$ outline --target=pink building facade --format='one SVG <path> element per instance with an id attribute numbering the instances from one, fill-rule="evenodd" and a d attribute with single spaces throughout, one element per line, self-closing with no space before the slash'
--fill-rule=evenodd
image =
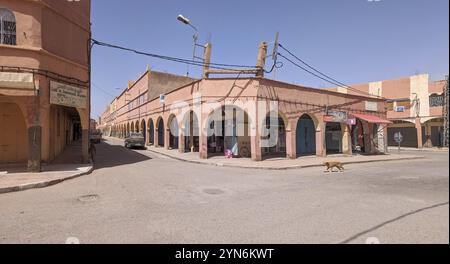
<path id="1" fill-rule="evenodd" d="M 0 167 L 21 165 L 28 166 L 29 171 L 40 172 L 42 163 L 52 163 L 70 144 L 81 144 L 82 151 L 74 163 L 88 162 L 88 140 L 90 103 L 89 76 L 89 55 L 88 46 L 90 38 L 90 0 L 69 1 L 51 0 L 0 0 L 0 129 Z"/>
<path id="2" fill-rule="evenodd" d="M 195 80 L 186 77 L 148 71 L 134 82 L 130 82 L 126 90 L 111 102 L 100 118 L 99 128 L 107 135 L 123 138 L 133 132 L 143 133 L 147 144 L 168 149 L 177 149 L 181 152 L 198 152 L 201 158 L 208 158 L 215 155 L 223 155 L 227 150 L 237 157 L 250 157 L 257 162 L 275 156 L 293 159 L 311 155 L 323 156 L 336 153 L 351 155 L 356 152 L 361 152 L 374 154 L 387 152 L 387 104 L 385 100 L 359 95 L 347 94 L 295 85 L 259 77 L 237 78 L 206 78 Z"/>
<path id="3" fill-rule="evenodd" d="M 394 146 L 399 145 L 394 139 L 394 134 L 400 132 L 403 136 L 402 146 L 421 148 L 424 147 L 441 147 L 443 139 L 443 131 L 444 121 L 443 116 L 444 106 L 444 89 L 446 84 L 446 80 L 434 81 L 429 81 L 429 74 L 421 74 L 403 78 L 373 82 L 362 84 L 352 85 L 352 87 L 364 93 L 383 97 L 388 100 L 387 109 L 387 117 L 392 123 L 388 128 L 388 144 Z M 341 87 L 329 89 L 346 94 L 363 94 Z"/>

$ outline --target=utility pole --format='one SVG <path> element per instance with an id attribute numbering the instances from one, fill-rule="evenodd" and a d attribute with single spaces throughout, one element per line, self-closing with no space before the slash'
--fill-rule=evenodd
<path id="1" fill-rule="evenodd" d="M 449 115 L 448 117 L 449 111 L 449 83 L 448 74 L 446 77 L 446 83 L 444 89 L 444 95 L 443 114 L 444 122 L 443 141 L 443 147 L 448 147 L 449 145 Z"/>

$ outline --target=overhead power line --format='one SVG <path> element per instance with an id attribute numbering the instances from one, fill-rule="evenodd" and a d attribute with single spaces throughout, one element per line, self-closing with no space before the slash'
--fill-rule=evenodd
<path id="1" fill-rule="evenodd" d="M 283 54 L 278 53 L 279 55 L 280 56 L 289 61 L 289 62 L 310 74 L 327 82 L 337 86 L 339 87 L 343 87 L 356 93 L 363 94 L 363 95 L 376 96 L 374 97 L 385 99 L 384 97 L 376 95 L 371 94 L 367 92 L 362 91 L 348 85 L 339 81 L 320 71 L 309 64 L 297 56 L 292 52 L 286 48 L 281 44 L 279 44 L 279 48 L 280 47 L 290 55 L 299 61 L 304 65 L 307 67 L 304 67 L 296 63 L 282 55 Z M 309 68 L 310 70 L 306 69 Z"/>
<path id="2" fill-rule="evenodd" d="M 210 68 L 225 70 L 235 70 L 230 68 L 238 68 L 257 69 L 257 66 L 241 65 L 234 64 L 214 63 L 207 63 L 174 57 L 156 54 L 140 51 L 133 49 L 125 47 L 102 42 L 92 39 L 93 44 L 96 45 L 112 48 L 121 50 L 135 53 L 141 55 L 175 62 L 202 67 L 206 66 Z"/>

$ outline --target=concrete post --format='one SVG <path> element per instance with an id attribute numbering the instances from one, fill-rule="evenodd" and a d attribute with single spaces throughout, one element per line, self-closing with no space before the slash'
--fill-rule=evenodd
<path id="1" fill-rule="evenodd" d="M 164 132 L 165 136 L 164 134 L 164 147 L 165 149 L 169 149 L 170 145 L 170 133 L 171 135 L 170 129 L 170 125 L 171 124 L 167 123 L 167 126 Z"/>
<path id="2" fill-rule="evenodd" d="M 297 158 L 296 149 L 296 131 L 291 129 L 292 130 L 286 130 L 286 150 L 287 158 L 290 159 L 295 159 Z"/>
<path id="3" fill-rule="evenodd" d="M 89 161 L 89 129 L 82 129 L 82 163 L 88 163 Z"/>
<path id="4" fill-rule="evenodd" d="M 178 141 L 178 152 L 181 153 L 185 153 L 185 137 L 183 129 L 180 126 L 179 131 L 178 136 L 179 134 Z"/>
<path id="5" fill-rule="evenodd" d="M 326 122 L 321 122 L 321 124 L 319 126 L 320 131 L 316 132 L 316 146 L 317 156 L 322 157 L 326 157 L 327 155 L 326 135 Z"/>
<path id="6" fill-rule="evenodd" d="M 28 129 L 28 171 L 31 172 L 35 172 L 37 173 L 41 171 L 41 156 L 42 134 L 42 130 L 41 126 L 33 126 L 29 128 Z"/>
<path id="7" fill-rule="evenodd" d="M 267 50 L 268 46 L 266 42 L 262 42 L 259 47 L 258 52 L 257 63 L 256 65 L 258 69 L 258 71 L 256 75 L 256 77 L 264 77 L 264 74 L 265 62 L 267 54 Z"/>
<path id="8" fill-rule="evenodd" d="M 260 105 L 260 104 L 257 99 L 255 102 L 255 111 L 252 111 L 249 115 L 249 120 L 251 120 L 251 122 L 249 122 L 250 128 L 250 141 L 251 155 L 251 159 L 254 161 L 260 161 L 262 160 L 261 139 L 261 121 L 259 117 L 259 112 L 264 110 L 263 109 L 259 109 Z"/>
<path id="9" fill-rule="evenodd" d="M 420 120 L 420 118 L 416 118 L 415 121 L 415 125 L 417 133 L 417 142 L 418 148 L 422 148 L 423 147 L 423 143 L 422 136 L 423 138 L 422 132 L 422 128 Z"/>
<path id="10" fill-rule="evenodd" d="M 209 65 L 211 60 L 212 44 L 208 43 L 205 45 L 204 58 L 203 74 L 203 78 L 205 79 L 209 77 L 209 72 L 208 74 L 209 69 Z"/>
<path id="11" fill-rule="evenodd" d="M 343 154 L 348 155 L 352 155 L 351 140 L 351 134 L 349 126 L 346 124 L 341 124 L 342 138 L 342 150 Z"/>

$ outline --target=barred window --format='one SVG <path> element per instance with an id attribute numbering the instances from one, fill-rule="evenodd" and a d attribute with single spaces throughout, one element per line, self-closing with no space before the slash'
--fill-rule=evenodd
<path id="1" fill-rule="evenodd" d="M 443 95 L 433 94 L 429 97 L 429 103 L 430 107 L 436 107 L 443 106 L 444 104 L 444 97 Z"/>
<path id="2" fill-rule="evenodd" d="M 13 13 L 9 10 L 4 8 L 0 8 L 0 44 L 11 45 L 16 45 L 16 21 Z"/>

